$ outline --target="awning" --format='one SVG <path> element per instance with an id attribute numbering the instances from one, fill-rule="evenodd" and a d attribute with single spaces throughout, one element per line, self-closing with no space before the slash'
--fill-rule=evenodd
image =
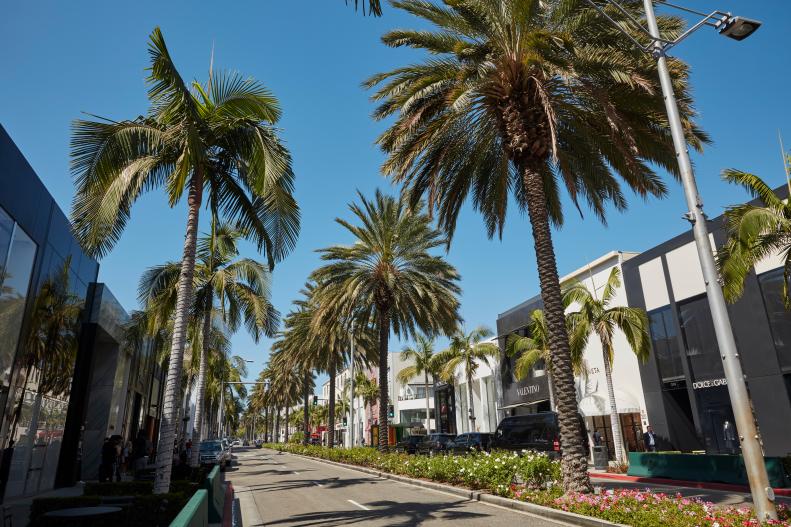
<path id="1" fill-rule="evenodd" d="M 542 402 L 548 401 L 548 399 L 543 399 L 541 400 L 529 402 L 524 402 L 502 406 L 497 409 L 501 410 L 504 410 L 511 409 L 519 407 L 531 406 Z"/>
<path id="2" fill-rule="evenodd" d="M 596 392 L 584 396 L 579 402 L 578 407 L 580 412 L 583 416 L 588 417 L 610 415 L 610 410 L 609 399 L 606 393 Z M 640 408 L 635 397 L 628 393 L 615 388 L 614 392 L 616 407 L 619 414 L 626 413 L 640 413 Z"/>

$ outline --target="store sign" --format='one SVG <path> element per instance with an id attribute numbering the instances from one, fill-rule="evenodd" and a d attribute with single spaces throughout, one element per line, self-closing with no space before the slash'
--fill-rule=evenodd
<path id="1" fill-rule="evenodd" d="M 728 381 L 724 378 L 716 379 L 702 381 L 698 381 L 693 383 L 693 389 L 704 389 L 713 387 L 726 386 Z"/>
<path id="2" fill-rule="evenodd" d="M 538 394 L 540 391 L 540 386 L 537 384 L 532 384 L 527 386 L 517 388 L 517 394 L 524 397 L 529 395 Z"/>
<path id="3" fill-rule="evenodd" d="M 505 404 L 510 404 L 531 403 L 546 400 L 549 394 L 547 376 L 529 378 L 514 384 L 504 394 L 504 400 Z"/>

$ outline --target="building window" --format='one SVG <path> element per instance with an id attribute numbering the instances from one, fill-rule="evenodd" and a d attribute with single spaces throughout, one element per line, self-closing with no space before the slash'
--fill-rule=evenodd
<path id="1" fill-rule="evenodd" d="M 692 372 L 693 380 L 708 380 L 722 378 L 724 375 L 709 305 L 706 296 L 702 295 L 694 299 L 678 304 L 678 311 L 682 334 L 686 350 L 686 354 L 689 359 Z"/>
<path id="2" fill-rule="evenodd" d="M 791 311 L 786 310 L 782 297 L 783 285 L 783 270 L 782 268 L 761 274 L 758 278 L 773 339 L 779 362 L 782 370 L 791 371 Z"/>
<path id="3" fill-rule="evenodd" d="M 676 327 L 672 318 L 672 313 L 670 305 L 649 313 L 650 332 L 654 354 L 658 362 L 659 371 L 663 382 L 684 379 L 683 358 L 679 348 Z"/>

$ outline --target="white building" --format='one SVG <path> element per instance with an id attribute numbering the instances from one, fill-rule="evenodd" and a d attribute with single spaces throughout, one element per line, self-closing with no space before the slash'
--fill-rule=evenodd
<path id="1" fill-rule="evenodd" d="M 480 361 L 471 381 L 473 407 L 474 425 L 469 417 L 469 398 L 470 390 L 463 367 L 460 365 L 455 372 L 456 432 L 494 432 L 499 421 L 498 410 L 502 403 L 499 387 L 499 358 L 490 358 L 488 363 Z M 494 338 L 488 342 L 496 344 L 498 339 Z"/>

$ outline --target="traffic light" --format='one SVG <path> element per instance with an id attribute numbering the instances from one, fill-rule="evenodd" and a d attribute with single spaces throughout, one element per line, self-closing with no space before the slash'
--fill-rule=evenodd
<path id="1" fill-rule="evenodd" d="M 342 426 L 346 427 L 348 421 L 347 416 L 343 416 L 342 425 Z"/>
<path id="2" fill-rule="evenodd" d="M 394 416 L 394 406 L 392 405 L 388 405 L 388 418 L 393 418 Z"/>
<path id="3" fill-rule="evenodd" d="M 318 405 L 318 403 L 319 399 L 317 395 L 314 395 L 313 398 L 313 403 L 312 403 L 314 407 Z"/>

